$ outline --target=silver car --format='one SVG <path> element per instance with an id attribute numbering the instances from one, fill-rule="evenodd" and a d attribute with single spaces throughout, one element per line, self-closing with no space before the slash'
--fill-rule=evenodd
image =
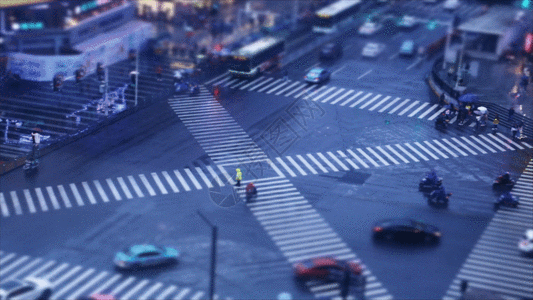
<path id="1" fill-rule="evenodd" d="M 52 292 L 52 287 L 50 282 L 44 279 L 32 277 L 28 277 L 22 280 L 12 279 L 0 283 L 0 300 L 42 300 L 49 299 Z"/>

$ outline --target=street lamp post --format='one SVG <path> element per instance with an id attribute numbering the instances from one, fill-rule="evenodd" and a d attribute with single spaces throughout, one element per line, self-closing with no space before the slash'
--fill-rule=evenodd
<path id="1" fill-rule="evenodd" d="M 453 32 L 452 26 L 454 25 L 451 23 L 449 23 L 447 32 L 445 48 L 444 52 L 443 69 L 444 71 L 446 68 L 446 58 L 448 54 L 451 41 L 451 36 Z"/>
<path id="2" fill-rule="evenodd" d="M 138 70 L 139 58 L 139 46 L 138 44 L 136 55 L 136 63 L 135 72 L 136 70 L 135 77 L 135 106 L 137 106 L 138 102 L 138 78 L 139 74 Z"/>
<path id="3" fill-rule="evenodd" d="M 197 213 L 212 229 L 211 253 L 210 279 L 210 290 L 209 295 L 210 295 L 209 299 L 214 300 L 215 281 L 216 263 L 216 253 L 217 241 L 218 227 L 214 225 L 198 210 Z"/>

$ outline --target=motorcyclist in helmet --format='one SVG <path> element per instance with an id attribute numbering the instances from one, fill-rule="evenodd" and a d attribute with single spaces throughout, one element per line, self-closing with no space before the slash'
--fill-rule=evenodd
<path id="1" fill-rule="evenodd" d="M 257 190 L 255 186 L 251 181 L 246 187 L 245 191 L 246 195 L 246 200 L 249 201 L 253 196 L 257 194 Z"/>
<path id="2" fill-rule="evenodd" d="M 430 184 L 437 185 L 439 183 L 439 179 L 437 175 L 435 170 L 433 168 L 431 171 L 427 173 L 427 178 Z"/>
<path id="3" fill-rule="evenodd" d="M 501 183 L 506 184 L 510 182 L 511 181 L 510 177 L 510 173 L 509 172 L 505 172 L 501 177 Z"/>

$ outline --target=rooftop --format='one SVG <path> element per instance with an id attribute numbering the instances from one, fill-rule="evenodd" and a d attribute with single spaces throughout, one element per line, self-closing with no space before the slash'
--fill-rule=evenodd
<path id="1" fill-rule="evenodd" d="M 474 18 L 460 25 L 458 28 L 461 31 L 501 35 L 505 33 L 516 21 L 517 14 L 522 10 L 513 7 L 503 6 L 493 6 L 484 14 L 476 18 Z"/>

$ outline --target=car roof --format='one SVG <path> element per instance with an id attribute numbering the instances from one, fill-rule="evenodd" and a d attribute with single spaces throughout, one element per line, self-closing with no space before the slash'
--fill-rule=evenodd
<path id="1" fill-rule="evenodd" d="M 318 73 L 324 71 L 322 70 L 326 70 L 324 68 L 316 67 L 312 69 L 308 72 L 310 73 L 314 73 L 314 72 Z"/>
<path id="2" fill-rule="evenodd" d="M 392 219 L 387 219 L 377 222 L 377 225 L 386 226 L 412 226 L 415 224 L 424 224 L 408 218 L 396 218 L 394 219 L 390 218 Z"/>
<path id="3" fill-rule="evenodd" d="M 135 245 L 131 246 L 128 250 L 129 250 L 130 254 L 136 255 L 141 253 L 148 252 L 157 251 L 158 253 L 161 249 L 161 248 L 154 245 L 144 244 L 142 245 Z"/>
<path id="4" fill-rule="evenodd" d="M 330 257 L 320 257 L 312 260 L 314 266 L 332 266 L 339 265 L 339 261 L 334 258 Z"/>
<path id="5" fill-rule="evenodd" d="M 3 290 L 8 292 L 20 287 L 27 285 L 23 282 L 19 280 L 14 279 L 10 279 L 0 284 L 0 290 Z"/>
<path id="6" fill-rule="evenodd" d="M 533 229 L 530 229 L 526 230 L 525 234 L 528 239 L 533 239 Z"/>
<path id="7" fill-rule="evenodd" d="M 403 43 L 405 45 L 413 45 L 414 43 L 414 41 L 412 40 L 404 40 Z"/>

